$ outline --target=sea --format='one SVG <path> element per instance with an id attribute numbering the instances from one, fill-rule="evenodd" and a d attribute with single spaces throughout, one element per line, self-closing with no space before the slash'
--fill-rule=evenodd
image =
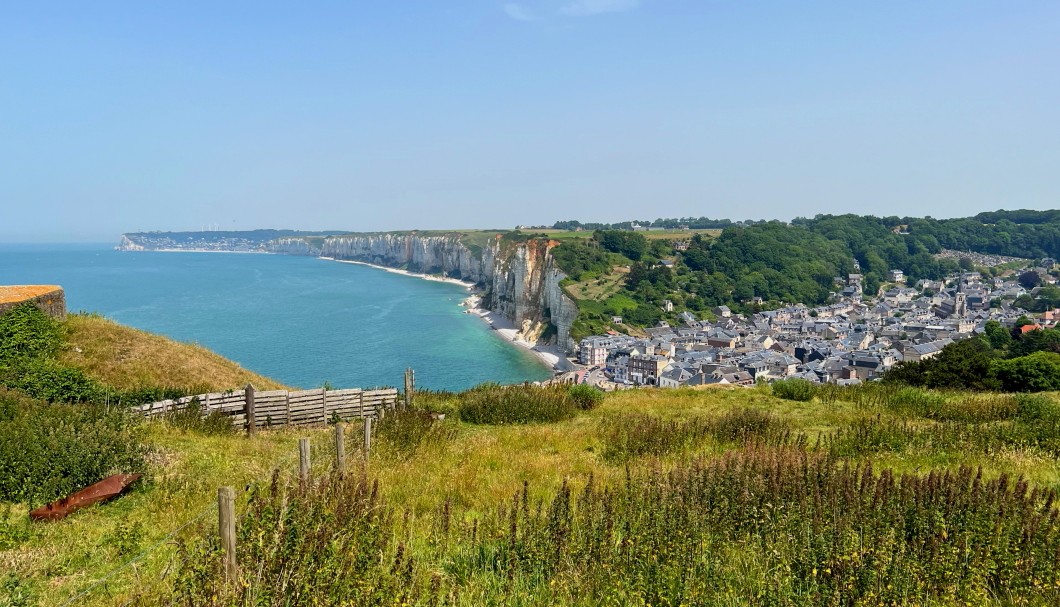
<path id="1" fill-rule="evenodd" d="M 552 370 L 527 350 L 507 342 L 478 317 L 466 314 L 460 304 L 469 294 L 464 286 L 406 276 L 366 266 L 308 257 L 245 253 L 118 252 L 110 245 L 7 245 L 0 245 L 0 284 L 59 284 L 65 289 L 69 312 L 96 312 L 117 322 L 185 342 L 198 343 L 252 370 L 298 388 L 400 386 L 405 368 L 415 369 L 417 387 L 438 390 L 462 390 L 485 382 L 516 383 L 550 378 Z"/>

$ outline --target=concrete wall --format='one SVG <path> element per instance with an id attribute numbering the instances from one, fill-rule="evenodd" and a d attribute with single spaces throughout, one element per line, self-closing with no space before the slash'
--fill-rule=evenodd
<path id="1" fill-rule="evenodd" d="M 19 285 L 15 286 L 0 286 L 0 315 L 26 302 L 31 302 L 50 316 L 57 318 L 65 318 L 66 312 L 65 292 L 61 287 L 52 285 Z"/>

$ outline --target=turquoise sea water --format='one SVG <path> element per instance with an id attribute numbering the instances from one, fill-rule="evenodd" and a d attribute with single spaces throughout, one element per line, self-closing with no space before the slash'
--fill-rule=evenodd
<path id="1" fill-rule="evenodd" d="M 98 312 L 118 322 L 183 341 L 199 343 L 251 369 L 291 385 L 306 388 L 329 383 L 337 387 L 400 386 L 404 368 L 414 367 L 418 386 L 436 389 L 462 389 L 487 381 L 510 383 L 548 378 L 551 371 L 528 352 L 507 343 L 478 318 L 464 314 L 458 304 L 467 294 L 462 286 L 412 278 L 369 267 L 305 257 L 256 254 L 116 252 L 107 245 L 0 245 L 0 284 L 60 284 L 66 289 L 68 310 Z"/>

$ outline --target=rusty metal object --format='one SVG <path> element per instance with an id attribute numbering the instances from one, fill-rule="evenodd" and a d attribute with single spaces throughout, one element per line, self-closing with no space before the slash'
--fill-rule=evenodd
<path id="1" fill-rule="evenodd" d="M 111 476 L 61 499 L 36 509 L 30 512 L 30 519 L 40 521 L 55 521 L 60 520 L 79 509 L 108 500 L 121 494 L 133 483 L 144 475 L 138 474 L 119 474 Z"/>

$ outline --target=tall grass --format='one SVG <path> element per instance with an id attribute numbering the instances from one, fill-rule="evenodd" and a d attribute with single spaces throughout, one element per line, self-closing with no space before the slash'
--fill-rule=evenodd
<path id="1" fill-rule="evenodd" d="M 578 403 L 570 394 L 567 388 L 561 385 L 538 387 L 530 385 L 501 386 L 494 384 L 484 384 L 462 394 L 459 409 L 460 420 L 475 424 L 517 424 L 551 422 L 556 422 L 572 418 L 579 408 Z"/>
<path id="2" fill-rule="evenodd" d="M 196 397 L 188 402 L 174 407 L 164 414 L 163 419 L 169 426 L 206 435 L 218 435 L 231 434 L 235 432 L 231 418 L 218 410 L 207 411 L 204 404 Z"/>
<path id="3" fill-rule="evenodd" d="M 375 431 L 378 437 L 385 446 L 398 453 L 406 456 L 414 453 L 420 445 L 425 443 L 444 442 L 455 436 L 457 432 L 455 425 L 438 420 L 435 415 L 426 411 L 413 409 L 396 409 L 377 422 Z"/>
<path id="4" fill-rule="evenodd" d="M 261 606 L 312 605 L 398 605 L 415 589 L 409 586 L 413 562 L 404 547 L 394 541 L 397 532 L 392 511 L 382 503 L 378 487 L 361 468 L 344 475 L 330 475 L 308 483 L 294 482 L 275 472 L 271 482 L 254 486 L 238 526 L 240 579 L 227 582 L 221 563 L 219 541 L 215 535 L 181 546 L 173 602 L 182 605 L 248 605 Z"/>
<path id="5" fill-rule="evenodd" d="M 669 467 L 641 466 L 628 469 L 625 481 L 599 486 L 591 476 L 578 486 L 568 481 L 543 498 L 527 485 L 486 512 L 458 511 L 446 499 L 427 525 L 417 523 L 380 497 L 380 490 L 363 469 L 302 484 L 275 476 L 271 483 L 254 488 L 239 525 L 241 579 L 226 585 L 214 538 L 183 547 L 177 575 L 177 604 L 194 605 L 724 605 L 857 606 L 1005 604 L 1053 606 L 1060 597 L 1060 526 L 1055 493 L 1004 477 L 987 480 L 975 469 L 900 476 L 817 451 L 752 442 L 713 459 L 689 458 Z"/>
<path id="6" fill-rule="evenodd" d="M 600 422 L 600 434 L 604 447 L 603 456 L 608 462 L 619 463 L 643 456 L 658 456 L 689 451 L 701 446 L 708 442 L 723 443 L 751 440 L 763 440 L 775 443 L 785 442 L 790 434 L 785 425 L 775 416 L 755 409 L 744 408 L 731 411 L 721 416 L 700 416 L 679 420 L 666 420 L 652 415 L 642 414 L 609 415 Z"/>
<path id="7" fill-rule="evenodd" d="M 824 403 L 846 402 L 868 410 L 886 411 L 900 415 L 942 421 L 952 421 L 979 423 L 1012 419 L 1019 415 L 1021 395 L 989 393 L 975 393 L 959 391 L 939 391 L 893 384 L 870 383 L 843 387 L 833 384 L 824 384 L 812 387 L 814 396 Z"/>
<path id="8" fill-rule="evenodd" d="M 451 558 L 450 574 L 457 582 L 474 580 L 485 569 L 500 586 L 485 598 L 532 596 L 525 604 L 776 605 L 836 605 L 989 604 L 1053 605 L 1060 595 L 1060 533 L 1054 492 L 1029 489 L 1025 482 L 1003 478 L 987 482 L 975 470 L 899 476 L 797 449 L 754 446 L 735 450 L 716 460 L 693 460 L 668 470 L 650 469 L 633 473 L 623 486 L 613 489 L 588 483 L 580 493 L 566 483 L 544 507 L 532 506 L 525 490 L 476 527 Z"/>

